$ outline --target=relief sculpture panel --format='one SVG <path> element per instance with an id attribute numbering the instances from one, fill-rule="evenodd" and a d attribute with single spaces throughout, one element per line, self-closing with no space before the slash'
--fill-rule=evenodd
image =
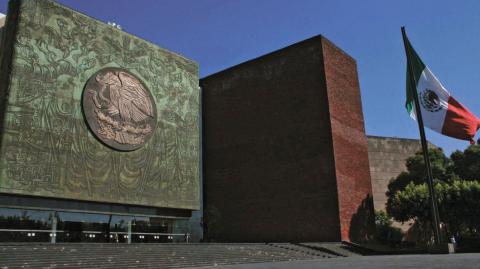
<path id="1" fill-rule="evenodd" d="M 197 63 L 51 1 L 21 0 L 18 27 L 14 39 L 14 48 L 8 89 L 8 96 L 0 152 L 0 192 L 106 202 L 189 209 L 197 209 L 199 205 L 199 103 L 198 68 Z"/>
<path id="2" fill-rule="evenodd" d="M 100 141 L 113 148 L 119 150 L 134 150 L 142 146 L 151 136 L 155 130 L 156 124 L 156 109 L 154 100 L 150 93 L 136 77 L 121 69 L 109 68 L 100 71 L 90 78 L 84 90 L 82 102 L 84 115 L 90 128 Z"/>

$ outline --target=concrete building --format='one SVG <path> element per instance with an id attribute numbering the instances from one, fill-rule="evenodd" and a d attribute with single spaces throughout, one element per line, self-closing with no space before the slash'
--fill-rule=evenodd
<path id="1" fill-rule="evenodd" d="M 397 177 L 400 173 L 406 171 L 405 160 L 421 150 L 421 142 L 417 139 L 409 139 L 393 137 L 368 136 L 368 152 L 372 185 L 373 197 L 375 210 L 385 211 L 387 201 L 386 190 L 387 192 L 390 180 Z"/>
<path id="2" fill-rule="evenodd" d="M 37 1 L 19 0 L 9 2 L 9 11 L 1 45 L 0 86 L 0 199 L 0 241 L 73 242 L 159 242 L 185 241 L 184 234 L 190 232 L 188 223 L 193 211 L 200 210 L 200 115 L 198 79 L 198 66 L 195 62 L 52 1 Z"/>
<path id="3" fill-rule="evenodd" d="M 1 43 L 3 28 L 5 24 L 6 18 L 6 16 L 5 15 L 0 13 L 0 59 L 1 57 Z"/>
<path id="4" fill-rule="evenodd" d="M 405 159 L 420 148 L 416 140 L 366 136 L 355 60 L 322 36 L 317 36 L 201 79 L 203 106 L 200 114 L 198 65 L 192 61 L 51 1 L 11 1 L 7 28 L 1 28 L 6 17 L 0 16 L 2 62 L 0 68 L 0 99 L 3 105 L 0 114 L 0 241 L 77 242 L 164 242 L 185 241 L 184 234 L 190 233 L 193 241 L 204 239 L 223 242 L 358 241 L 367 239 L 373 232 L 373 201 L 377 210 L 384 210 L 386 186 L 389 180 L 405 169 Z M 132 135 L 119 132 L 112 121 L 90 124 L 101 111 L 104 115 L 113 109 L 100 110 L 103 95 L 86 107 L 92 84 L 101 90 L 116 86 L 114 76 L 104 85 L 100 83 L 106 70 L 118 75 L 119 80 L 129 76 L 131 82 L 137 80 L 147 90 L 157 113 L 151 138 L 141 137 L 144 144 L 134 148 L 126 148 L 125 143 Z M 203 120 L 203 158 L 201 154 L 199 124 Z M 114 112 L 110 120 L 119 119 Z M 203 159 L 203 173 L 199 165 Z"/>
<path id="5" fill-rule="evenodd" d="M 375 210 L 382 211 L 386 211 L 387 198 L 386 193 L 388 190 L 388 185 L 391 180 L 395 178 L 401 173 L 407 171 L 406 166 L 406 160 L 422 150 L 420 140 L 394 137 L 390 137 L 372 136 L 367 136 L 368 144 L 368 152 L 372 185 L 372 189 L 374 205 Z M 436 146 L 430 143 L 428 147 L 435 148 Z"/>
<path id="6" fill-rule="evenodd" d="M 0 28 L 2 28 L 5 24 L 6 19 L 6 15 L 5 15 L 1 13 L 0 14 Z"/>

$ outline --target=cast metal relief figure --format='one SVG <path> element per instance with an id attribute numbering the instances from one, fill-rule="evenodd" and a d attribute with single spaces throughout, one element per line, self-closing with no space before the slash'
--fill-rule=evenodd
<path id="1" fill-rule="evenodd" d="M 144 144 L 151 135 L 155 127 L 156 117 L 156 112 L 153 98 L 143 85 L 137 78 L 123 70 L 114 68 L 109 68 L 99 72 L 90 79 L 86 86 L 83 101 L 84 112 L 90 127 L 99 139 L 108 145 L 121 150 L 133 150 Z"/>

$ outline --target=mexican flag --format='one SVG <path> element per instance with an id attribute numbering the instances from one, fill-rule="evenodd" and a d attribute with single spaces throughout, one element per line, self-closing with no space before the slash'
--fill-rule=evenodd
<path id="1" fill-rule="evenodd" d="M 468 140 L 473 143 L 473 139 L 477 131 L 480 127 L 480 119 L 478 118 L 459 102 L 453 98 L 431 71 L 422 61 L 411 45 L 406 36 L 403 42 L 405 42 L 407 57 L 407 93 L 406 108 L 411 117 L 416 121 L 416 114 L 414 100 L 414 94 L 418 95 L 424 125 L 429 128 L 442 134 L 459 139 Z M 414 82 L 417 89 L 412 89 L 410 79 L 409 64 L 412 71 Z"/>

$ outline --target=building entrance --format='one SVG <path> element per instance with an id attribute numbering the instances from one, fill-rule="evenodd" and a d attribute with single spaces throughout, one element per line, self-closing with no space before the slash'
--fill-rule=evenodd
<path id="1" fill-rule="evenodd" d="M 155 243 L 184 242 L 187 232 L 179 233 L 177 227 L 182 220 L 171 218 L 167 218 L 148 216 L 85 213 L 58 211 L 5 208 L 0 208 L 0 242 L 33 242 L 70 243 L 80 242 L 103 243 Z"/>

